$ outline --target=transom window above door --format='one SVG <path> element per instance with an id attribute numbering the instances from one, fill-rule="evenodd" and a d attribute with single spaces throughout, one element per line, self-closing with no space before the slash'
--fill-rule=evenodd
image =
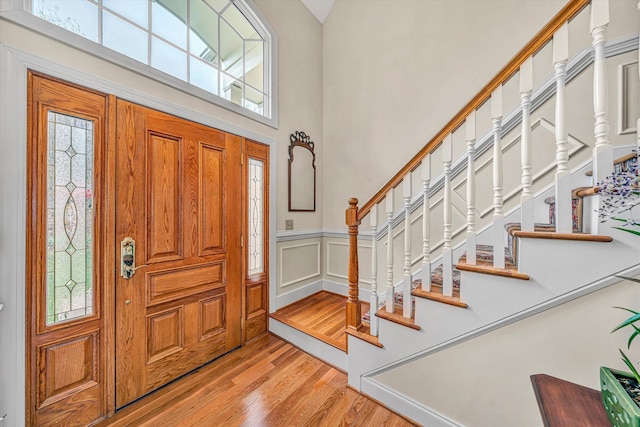
<path id="1" fill-rule="evenodd" d="M 271 90 L 271 67 L 272 35 L 245 0 L 31 0 L 31 14 L 158 70 L 268 119 L 273 118 Z"/>

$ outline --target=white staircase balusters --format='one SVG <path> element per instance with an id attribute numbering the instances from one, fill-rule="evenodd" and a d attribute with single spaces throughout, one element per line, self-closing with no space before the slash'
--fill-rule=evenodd
<path id="1" fill-rule="evenodd" d="M 412 275 L 411 272 L 411 226 L 410 213 L 412 188 L 411 181 L 411 171 L 403 178 L 403 193 L 405 218 L 404 225 L 404 261 L 403 294 L 403 317 L 411 318 L 412 305 L 411 300 Z"/>
<path id="2" fill-rule="evenodd" d="M 386 198 L 387 230 L 387 274 L 386 299 L 386 311 L 392 313 L 394 310 L 394 294 L 393 271 L 393 203 L 393 196 L 394 190 L 393 188 L 388 191 Z"/>
<path id="3" fill-rule="evenodd" d="M 466 119 L 465 125 L 466 131 L 467 155 L 467 189 L 466 193 L 467 197 L 467 230 L 466 235 L 467 241 L 466 248 L 466 263 L 472 265 L 476 265 L 476 217 L 475 206 L 476 194 L 475 171 L 475 152 L 476 130 L 476 112 L 474 109 Z"/>
<path id="4" fill-rule="evenodd" d="M 524 231 L 534 231 L 534 198 L 532 190 L 532 143 L 531 120 L 531 95 L 533 87 L 533 60 L 530 56 L 520 67 L 520 91 L 522 115 L 521 132 L 521 166 L 522 170 L 521 183 L 522 187 L 521 202 L 521 229 Z"/>
<path id="5" fill-rule="evenodd" d="M 379 301 L 378 297 L 377 280 L 377 239 L 378 213 L 379 205 L 375 205 L 371 210 L 370 214 L 370 224 L 373 234 L 372 240 L 371 261 L 372 262 L 371 269 L 371 290 L 369 315 L 370 321 L 370 334 L 373 336 L 378 336 L 378 330 L 379 318 L 375 314 L 378 308 Z"/>
<path id="6" fill-rule="evenodd" d="M 594 57 L 594 73 L 593 96 L 595 123 L 594 127 L 595 141 L 595 146 L 593 150 L 593 173 L 594 185 L 613 173 L 613 150 L 608 138 L 609 131 L 608 112 L 608 84 L 605 53 L 606 34 L 609 22 L 609 0 L 591 0 L 590 30 L 593 39 Z M 592 215 L 591 234 L 597 234 L 599 225 L 599 219 L 597 215 Z M 600 198 L 597 194 L 593 199 L 596 207 L 600 206 Z"/>
<path id="7" fill-rule="evenodd" d="M 425 158 L 422 160 L 421 167 L 422 193 L 423 200 L 422 213 L 422 236 L 423 240 L 422 253 L 423 254 L 421 271 L 422 289 L 430 292 L 431 278 L 430 245 L 430 214 L 429 201 L 430 177 L 431 155 L 427 154 Z"/>
<path id="8" fill-rule="evenodd" d="M 636 153 L 640 161 L 640 116 L 637 121 L 636 131 L 637 139 L 637 153 Z M 640 1 L 638 1 L 637 9 L 640 11 Z M 640 63 L 640 48 L 638 52 L 639 54 L 639 65 Z M 639 78 L 640 76 L 640 67 L 638 68 L 639 72 Z M 640 34 L 639 36 L 639 45 L 640 43 Z"/>
<path id="9" fill-rule="evenodd" d="M 567 74 L 566 69 L 568 57 L 568 25 L 566 22 L 553 36 L 553 63 L 555 71 L 556 91 L 555 116 L 556 162 L 555 187 L 555 218 L 556 232 L 568 234 L 573 232 L 571 182 L 571 175 L 568 169 L 569 154 L 568 149 L 568 135 L 566 127 L 566 109 L 565 90 Z"/>
<path id="10" fill-rule="evenodd" d="M 451 240 L 452 240 L 452 203 L 451 174 L 452 152 L 452 134 L 448 134 L 444 139 L 442 143 L 442 149 L 444 177 L 444 242 L 442 259 L 443 261 L 443 295 L 449 296 L 453 296 L 453 256 Z"/>
<path id="11" fill-rule="evenodd" d="M 505 269 L 505 252 L 504 248 L 505 240 L 505 223 L 503 209 L 503 158 L 501 139 L 503 110 L 502 93 L 502 85 L 499 85 L 494 91 L 491 96 L 491 111 L 492 115 L 494 143 L 493 148 L 493 206 L 494 210 L 493 217 L 493 267 L 501 269 Z"/>

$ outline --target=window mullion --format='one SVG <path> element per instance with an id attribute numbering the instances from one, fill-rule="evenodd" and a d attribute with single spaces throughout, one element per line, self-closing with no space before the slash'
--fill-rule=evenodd
<path id="1" fill-rule="evenodd" d="M 190 57 L 191 59 L 191 52 L 190 45 L 191 39 L 190 35 L 191 31 L 190 17 L 191 7 L 191 1 L 188 1 L 187 4 L 186 28 L 186 70 L 187 82 L 191 82 L 190 64 L 191 62 Z"/>
<path id="2" fill-rule="evenodd" d="M 147 64 L 151 66 L 152 50 L 152 33 L 153 35 L 152 27 L 153 23 L 152 18 L 152 0 L 148 0 L 148 18 L 147 22 L 148 28 L 148 35 Z"/>

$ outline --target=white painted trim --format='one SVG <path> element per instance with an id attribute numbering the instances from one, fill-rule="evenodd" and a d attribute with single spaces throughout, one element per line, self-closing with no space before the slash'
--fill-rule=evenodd
<path id="1" fill-rule="evenodd" d="M 324 289 L 324 284 L 322 280 L 317 281 L 296 289 L 283 294 L 277 296 L 276 300 L 276 304 L 272 306 L 271 312 L 274 312 L 281 308 L 293 303 L 301 299 L 305 298 L 314 294 Z"/>
<path id="2" fill-rule="evenodd" d="M 278 45 L 278 36 L 254 2 L 245 0 L 253 18 L 261 21 L 270 35 L 267 39 L 271 42 L 272 48 L 265 56 L 266 60 L 271 52 L 271 71 L 269 78 L 269 87 L 273 92 L 266 96 L 271 99 L 271 118 L 260 115 L 228 100 L 161 71 L 93 41 L 37 17 L 23 10 L 21 2 L 10 2 L 0 13 L 0 21 L 5 20 L 19 25 L 94 56 L 131 71 L 159 82 L 248 118 L 277 129 L 278 125 Z"/>
<path id="3" fill-rule="evenodd" d="M 278 231 L 276 237 L 278 243 L 282 242 L 291 241 L 301 240 L 303 239 L 320 238 L 324 237 L 324 229 L 305 229 L 303 230 L 294 230 Z M 344 233 L 347 237 L 348 235 L 346 229 Z"/>
<path id="4" fill-rule="evenodd" d="M 413 361 L 427 356 L 508 325 L 570 301 L 612 285 L 623 280 L 615 276 L 635 277 L 640 273 L 640 264 L 637 264 L 607 277 L 595 281 L 566 293 L 550 299 L 541 303 L 468 332 L 429 348 L 366 373 L 362 375 L 362 380 L 390 370 Z"/>
<path id="5" fill-rule="evenodd" d="M 330 245 L 337 246 L 344 246 L 349 247 L 349 243 L 335 242 L 326 242 L 326 275 L 348 280 L 348 276 L 338 273 L 333 272 L 329 271 L 331 258 L 330 254 L 331 252 Z M 360 279 L 359 282 L 360 283 L 371 285 L 371 281 L 364 280 Z M 371 246 L 358 245 L 357 244 L 358 248 L 367 249 L 371 249 Z"/>
<path id="6" fill-rule="evenodd" d="M 277 242 L 293 241 L 298 240 L 314 238 L 338 238 L 349 239 L 348 229 L 322 229 L 281 230 L 277 232 L 277 237 L 276 235 Z M 372 240 L 374 233 L 372 230 L 362 230 L 364 231 L 359 231 L 358 240 Z"/>
<path id="7" fill-rule="evenodd" d="M 323 280 L 323 290 L 344 296 L 348 296 L 348 284 L 339 283 L 328 280 Z M 368 303 L 371 297 L 372 291 L 368 289 L 363 289 L 359 288 L 359 300 L 363 301 Z M 381 294 L 384 299 L 384 293 L 379 293 L 379 298 Z"/>
<path id="8" fill-rule="evenodd" d="M 398 392 L 387 387 L 371 378 L 364 378 L 361 384 L 361 392 L 380 402 L 392 410 L 405 416 L 421 425 L 432 427 L 461 427 L 462 425 L 433 410 Z"/>
<path id="9" fill-rule="evenodd" d="M 626 78 L 628 74 L 628 69 L 639 65 L 639 60 L 624 63 L 618 65 L 618 113 L 618 118 L 617 122 L 618 127 L 617 131 L 618 135 L 623 135 L 636 133 L 637 129 L 634 125 L 637 125 L 636 121 L 632 119 L 632 123 L 626 123 L 625 117 L 627 116 L 627 109 L 629 94 L 628 82 Z M 632 101 L 637 103 L 637 100 Z"/>
<path id="10" fill-rule="evenodd" d="M 323 290 L 344 296 L 348 296 L 348 285 L 331 281 L 329 280 L 322 279 L 285 293 L 278 295 L 276 299 L 276 304 L 271 312 L 275 312 L 279 309 Z M 371 290 L 365 289 L 360 289 L 360 295 L 359 299 L 362 301 L 368 302 L 371 295 Z M 384 298 L 384 293 L 379 293 L 380 297 Z"/>
<path id="11" fill-rule="evenodd" d="M 283 288 L 299 282 L 319 276 L 321 273 L 321 251 L 320 242 L 314 242 L 284 247 L 280 247 L 280 268 L 281 276 L 284 269 L 284 251 L 297 248 L 311 246 L 317 246 L 317 269 L 316 267 L 317 272 L 285 282 L 280 284 L 280 288 Z"/>
<path id="12" fill-rule="evenodd" d="M 7 48 L 0 43 L 0 126 L 0 145 L 2 152 L 0 159 L 0 234 L 0 270 L 2 274 L 0 285 L 0 293 L 4 307 L 0 315 L 0 402 L 0 415 L 8 414 L 5 421 L 17 426 L 25 425 L 26 347 L 26 294 L 26 278 L 25 274 L 26 258 L 26 163 L 27 97 L 26 65 L 15 57 Z"/>
<path id="13" fill-rule="evenodd" d="M 344 372 L 348 371 L 348 358 L 347 353 L 319 340 L 277 320 L 269 318 L 269 331 L 278 336 L 291 343 L 296 347 L 329 364 Z"/>

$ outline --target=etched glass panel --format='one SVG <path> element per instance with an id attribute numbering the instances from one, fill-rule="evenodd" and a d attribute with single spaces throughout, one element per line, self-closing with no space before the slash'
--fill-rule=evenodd
<path id="1" fill-rule="evenodd" d="M 253 159 L 249 159 L 249 199 L 248 204 L 249 232 L 248 259 L 250 276 L 264 272 L 264 173 L 264 165 L 262 161 Z"/>
<path id="2" fill-rule="evenodd" d="M 93 122 L 59 113 L 48 112 L 48 132 L 46 254 L 47 324 L 49 325 L 93 314 L 92 262 L 93 212 Z"/>

